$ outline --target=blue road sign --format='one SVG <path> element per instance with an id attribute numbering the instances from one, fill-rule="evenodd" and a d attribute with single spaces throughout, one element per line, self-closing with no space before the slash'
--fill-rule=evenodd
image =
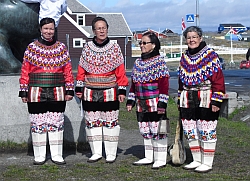
<path id="1" fill-rule="evenodd" d="M 194 20 L 194 14 L 187 14 L 186 17 L 186 22 L 192 22 L 193 24 Z"/>

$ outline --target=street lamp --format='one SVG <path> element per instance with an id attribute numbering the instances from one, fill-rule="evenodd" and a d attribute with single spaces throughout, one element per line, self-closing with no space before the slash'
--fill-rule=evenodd
<path id="1" fill-rule="evenodd" d="M 196 15 L 195 13 L 196 21 L 196 26 L 199 26 L 199 0 L 196 0 Z"/>

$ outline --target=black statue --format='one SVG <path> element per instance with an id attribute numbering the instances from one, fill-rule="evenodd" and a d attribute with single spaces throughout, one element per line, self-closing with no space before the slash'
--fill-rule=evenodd
<path id="1" fill-rule="evenodd" d="M 33 39 L 39 36 L 38 26 L 39 27 L 38 21 L 39 3 L 33 4 L 28 4 L 24 3 L 19 0 L 0 0 L 0 74 L 7 74 L 16 73 L 20 72 L 23 54 L 27 46 Z"/>

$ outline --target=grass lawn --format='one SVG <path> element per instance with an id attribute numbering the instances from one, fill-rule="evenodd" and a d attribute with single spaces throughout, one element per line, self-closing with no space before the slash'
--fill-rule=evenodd
<path id="1" fill-rule="evenodd" d="M 118 160 L 112 164 L 107 164 L 104 159 L 96 163 L 89 164 L 89 163 L 80 161 L 72 162 L 62 166 L 58 166 L 54 164 L 47 164 L 40 166 L 34 166 L 31 164 L 28 165 L 19 163 L 13 164 L 8 164 L 8 166 L 0 166 L 0 179 L 3 180 L 65 180 L 85 180 L 89 181 L 96 180 L 100 181 L 105 180 L 112 181 L 129 180 L 133 181 L 160 180 L 191 180 L 213 181 L 227 180 L 250 180 L 250 145 L 249 138 L 250 128 L 246 122 L 236 121 L 232 121 L 233 116 L 237 114 L 241 110 L 236 110 L 228 119 L 220 118 L 218 123 L 217 130 L 218 139 L 214 162 L 213 170 L 209 173 L 201 174 L 190 171 L 183 170 L 181 166 L 176 166 L 172 165 L 170 157 L 168 155 L 168 163 L 166 167 L 156 170 L 151 169 L 151 165 L 143 166 L 134 166 L 131 164 L 139 159 L 131 155 L 127 155 L 124 159 Z M 123 129 L 138 131 L 135 114 L 128 113 L 125 107 L 125 103 L 122 103 L 120 111 L 120 124 Z M 174 141 L 176 122 L 178 118 L 178 111 L 175 102 L 171 99 L 169 102 L 167 113 L 171 121 L 171 133 L 168 139 Z M 19 145 L 9 142 L 7 143 L 1 143 L 0 146 L 3 149 L 16 149 L 25 147 L 25 145 Z M 185 141 L 187 156 L 187 160 L 185 164 L 192 161 L 189 149 Z"/>

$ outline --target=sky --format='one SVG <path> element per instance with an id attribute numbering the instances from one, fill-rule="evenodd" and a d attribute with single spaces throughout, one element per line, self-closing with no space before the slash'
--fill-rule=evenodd
<path id="1" fill-rule="evenodd" d="M 212 31 L 217 32 L 219 24 L 230 23 L 239 23 L 246 27 L 250 26 L 250 0 L 78 0 L 94 13 L 122 13 L 131 30 L 131 31 L 151 29 L 157 31 L 161 32 L 166 29 L 170 29 L 176 33 L 181 33 L 181 20 L 183 16 L 186 26 L 197 25 L 201 27 L 203 31 Z M 191 14 L 195 15 L 196 13 L 199 14 L 199 18 L 196 22 L 196 18 L 194 18 L 194 23 L 186 22 L 186 15 Z"/>

